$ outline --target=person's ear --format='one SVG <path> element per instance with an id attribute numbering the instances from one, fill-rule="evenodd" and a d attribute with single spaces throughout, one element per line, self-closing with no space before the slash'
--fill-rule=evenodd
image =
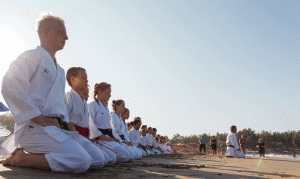
<path id="1" fill-rule="evenodd" d="M 70 81 L 72 85 L 75 84 L 76 80 L 76 77 L 72 76 L 70 77 Z"/>

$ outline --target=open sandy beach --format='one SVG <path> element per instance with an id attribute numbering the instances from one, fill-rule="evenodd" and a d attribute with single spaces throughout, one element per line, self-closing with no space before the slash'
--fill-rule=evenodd
<path id="1" fill-rule="evenodd" d="M 90 170 L 83 174 L 51 173 L 53 172 L 25 168 L 11 167 L 0 165 L 0 178 L 11 178 L 15 179 L 24 178 L 65 178 L 63 179 L 72 178 L 92 179 L 97 178 L 175 178 L 219 178 L 232 179 L 243 178 L 247 179 L 256 178 L 300 178 L 300 160 L 295 160 L 272 158 L 254 158 L 236 159 L 217 156 L 205 155 L 175 155 L 171 156 L 150 156 L 134 162 L 134 163 L 119 164 L 99 170 Z"/>

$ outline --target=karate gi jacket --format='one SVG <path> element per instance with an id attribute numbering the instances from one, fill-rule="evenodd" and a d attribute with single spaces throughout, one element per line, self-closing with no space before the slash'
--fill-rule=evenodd
<path id="1" fill-rule="evenodd" d="M 15 120 L 15 132 L 2 143 L 0 151 L 2 155 L 8 154 L 18 147 L 18 143 L 25 126 L 33 118 L 42 115 L 49 117 L 60 117 L 64 122 L 69 122 L 67 106 L 64 96 L 65 90 L 65 72 L 59 65 L 54 63 L 54 61 L 48 52 L 43 48 L 38 46 L 36 49 L 26 51 L 17 57 L 17 59 L 12 62 L 7 72 L 3 78 L 2 87 L 2 94 Z M 47 126 L 42 129 L 56 140 L 60 142 L 71 137 L 68 135 L 57 135 L 54 129 L 58 129 L 54 126 Z"/>

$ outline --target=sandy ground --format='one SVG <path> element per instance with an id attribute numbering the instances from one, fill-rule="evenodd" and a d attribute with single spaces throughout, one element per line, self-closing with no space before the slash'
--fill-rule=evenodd
<path id="1" fill-rule="evenodd" d="M 15 179 L 24 178 L 45 178 L 49 179 L 51 178 L 60 179 L 77 178 L 82 179 L 109 178 L 207 178 L 230 179 L 235 179 L 270 178 L 300 178 L 300 160 L 293 160 L 273 158 L 254 158 L 236 159 L 217 156 L 205 155 L 175 155 L 171 156 L 167 156 L 150 156 L 134 162 L 135 163 L 118 164 L 110 167 L 106 167 L 100 170 L 90 170 L 83 174 L 51 173 L 53 172 L 25 168 L 2 166 L 0 163 L 0 178 L 11 178 Z"/>

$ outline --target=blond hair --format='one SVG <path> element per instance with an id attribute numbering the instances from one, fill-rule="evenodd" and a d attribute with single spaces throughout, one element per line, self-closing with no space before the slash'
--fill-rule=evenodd
<path id="1" fill-rule="evenodd" d="M 48 28 L 53 22 L 57 22 L 63 25 L 65 25 L 65 24 L 64 20 L 59 17 L 56 17 L 52 15 L 49 13 L 45 15 L 41 17 L 41 18 L 37 23 L 37 32 L 40 38 L 42 35 L 43 30 Z"/>

